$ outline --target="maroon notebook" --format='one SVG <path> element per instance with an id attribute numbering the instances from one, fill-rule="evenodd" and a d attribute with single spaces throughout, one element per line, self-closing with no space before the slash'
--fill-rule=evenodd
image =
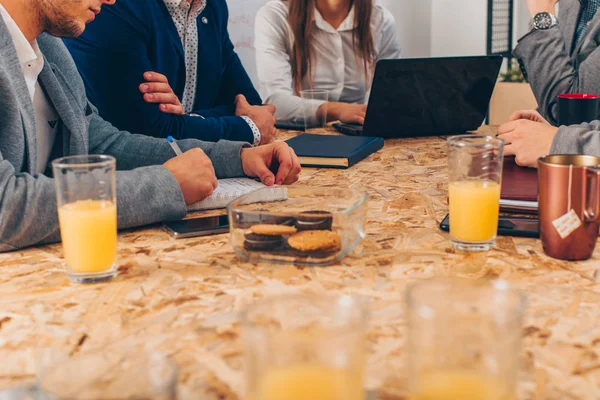
<path id="1" fill-rule="evenodd" d="M 538 190 L 538 180 L 537 169 L 528 168 L 524 168 L 517 165 L 513 157 L 506 157 L 504 162 L 503 169 L 501 200 L 501 210 L 505 212 L 537 212 Z M 514 201 L 530 203 L 528 204 L 519 204 L 515 205 Z"/>

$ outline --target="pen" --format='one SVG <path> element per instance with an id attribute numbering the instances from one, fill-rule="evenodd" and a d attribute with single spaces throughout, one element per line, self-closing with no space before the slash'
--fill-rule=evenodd
<path id="1" fill-rule="evenodd" d="M 171 147 L 177 156 L 181 155 L 182 153 L 181 149 L 180 149 L 175 140 L 172 136 L 168 136 L 167 139 Z"/>

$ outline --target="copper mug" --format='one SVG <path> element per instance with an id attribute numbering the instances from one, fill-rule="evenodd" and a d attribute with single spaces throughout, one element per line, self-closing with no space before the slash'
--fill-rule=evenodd
<path id="1" fill-rule="evenodd" d="M 580 155 L 549 155 L 538 160 L 539 203 L 540 233 L 544 252 L 549 256 L 557 259 L 573 261 L 589 259 L 592 255 L 597 241 L 600 223 L 600 158 L 592 156 Z M 572 209 L 581 221 L 581 225 L 566 237 L 562 238 L 552 222 L 568 213 Z"/>

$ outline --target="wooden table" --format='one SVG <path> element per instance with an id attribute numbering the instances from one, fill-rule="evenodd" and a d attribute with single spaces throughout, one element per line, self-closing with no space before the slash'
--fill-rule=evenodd
<path id="1" fill-rule="evenodd" d="M 241 399 L 243 370 L 237 313 L 259 297 L 290 292 L 363 294 L 372 300 L 372 318 L 369 335 L 368 388 L 376 390 L 380 399 L 403 399 L 404 293 L 408 283 L 433 277 L 450 276 L 483 279 L 502 278 L 527 292 L 529 305 L 524 330 L 525 344 L 520 389 L 521 399 L 600 399 L 600 287 L 597 280 L 600 254 L 597 250 L 592 260 L 573 264 L 545 257 L 539 240 L 499 237 L 497 249 L 484 254 L 465 254 L 452 251 L 448 235 L 438 230 L 438 224 L 447 212 L 447 169 L 446 144 L 442 137 L 386 141 L 385 148 L 349 170 L 305 169 L 298 185 L 360 188 L 370 192 L 367 237 L 356 250 L 339 264 L 324 268 L 297 268 L 292 266 L 244 263 L 233 254 L 227 235 L 174 241 L 157 226 L 121 233 L 119 243 L 119 276 L 110 283 L 86 286 L 69 283 L 61 266 L 62 248 L 57 244 L 0 255 L 0 388 L 33 379 L 35 348 L 54 346 L 72 354 L 113 346 L 150 346 L 174 357 L 180 368 L 180 394 L 182 399 Z"/>

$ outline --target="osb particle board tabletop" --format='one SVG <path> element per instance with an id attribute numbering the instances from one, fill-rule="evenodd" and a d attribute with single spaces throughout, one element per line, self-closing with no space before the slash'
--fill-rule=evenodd
<path id="1" fill-rule="evenodd" d="M 388 140 L 383 149 L 348 170 L 324 169 L 304 169 L 298 186 L 337 186 L 366 189 L 370 196 L 366 239 L 352 254 L 337 265 L 323 268 L 297 268 L 293 266 L 245 263 L 236 257 L 228 243 L 228 235 L 174 241 L 157 226 L 122 233 L 119 238 L 119 276 L 110 283 L 87 286 L 70 284 L 62 268 L 62 248 L 57 244 L 0 255 L 0 389 L 34 379 L 36 348 L 54 346 L 70 354 L 117 346 L 148 346 L 167 353 L 180 365 L 179 392 L 181 399 L 242 399 L 243 381 L 242 349 L 236 314 L 248 304 L 264 296 L 290 292 L 359 294 L 371 300 L 367 387 L 377 392 L 380 399 L 403 399 L 404 293 L 408 283 L 432 277 L 450 276 L 478 279 L 502 278 L 525 291 L 529 302 L 524 331 L 523 369 L 519 390 L 521 399 L 600 399 L 600 287 L 596 280 L 600 250 L 589 261 L 577 263 L 562 262 L 545 257 L 539 240 L 500 236 L 496 250 L 481 254 L 468 254 L 452 251 L 448 235 L 437 228 L 447 211 L 447 169 L 446 144 L 442 137 Z M 293 133 L 282 133 L 280 138 L 290 137 Z M 481 131 L 491 133 L 485 126 Z"/>

